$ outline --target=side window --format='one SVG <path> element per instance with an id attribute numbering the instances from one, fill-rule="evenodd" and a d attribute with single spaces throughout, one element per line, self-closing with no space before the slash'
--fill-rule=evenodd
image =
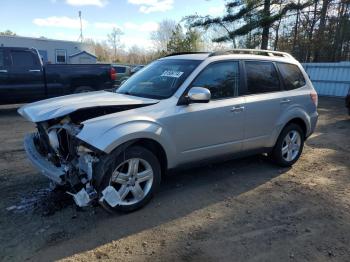
<path id="1" fill-rule="evenodd" d="M 277 63 L 278 67 L 284 83 L 285 90 L 292 90 L 303 86 L 306 84 L 305 79 L 299 68 L 296 65 L 284 63 Z"/>
<path id="2" fill-rule="evenodd" d="M 35 59 L 34 55 L 32 52 L 28 51 L 20 51 L 12 50 L 11 53 L 12 62 L 12 66 L 16 68 L 16 67 L 21 68 L 27 68 L 31 69 L 36 68 L 39 66 L 37 59 Z"/>
<path id="3" fill-rule="evenodd" d="M 249 61 L 245 61 L 245 67 L 247 79 L 247 94 L 255 94 L 271 92 L 280 91 L 280 85 L 277 72 L 272 62 Z"/>
<path id="4" fill-rule="evenodd" d="M 6 67 L 5 66 L 5 59 L 3 50 L 0 50 L 0 68 Z"/>
<path id="5" fill-rule="evenodd" d="M 208 65 L 199 75 L 192 84 L 191 86 L 205 87 L 211 91 L 211 96 L 212 100 L 238 96 L 239 82 L 239 63 L 235 61 L 229 61 L 223 62 L 215 63 Z"/>
<path id="6" fill-rule="evenodd" d="M 67 57 L 66 50 L 61 49 L 57 49 L 56 52 L 56 63 L 63 64 L 61 63 L 65 63 L 67 62 L 66 59 Z"/>

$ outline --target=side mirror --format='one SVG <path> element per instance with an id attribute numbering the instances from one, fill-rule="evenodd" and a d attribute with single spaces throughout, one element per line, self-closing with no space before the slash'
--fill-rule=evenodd
<path id="1" fill-rule="evenodd" d="M 188 94 L 188 98 L 190 103 L 207 103 L 209 102 L 211 98 L 211 94 L 209 90 L 207 88 L 199 87 L 193 87 L 189 90 Z"/>

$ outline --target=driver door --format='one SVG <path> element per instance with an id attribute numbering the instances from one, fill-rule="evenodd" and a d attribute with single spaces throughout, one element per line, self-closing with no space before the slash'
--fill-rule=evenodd
<path id="1" fill-rule="evenodd" d="M 211 99 L 209 103 L 192 103 L 188 105 L 178 106 L 176 121 L 176 143 L 180 164 L 193 161 L 239 152 L 242 148 L 242 142 L 244 135 L 244 122 L 245 118 L 244 97 L 239 97 L 240 78 L 239 61 L 225 61 L 219 62 L 211 63 L 199 74 L 190 87 L 198 86 L 208 88 L 211 93 Z"/>

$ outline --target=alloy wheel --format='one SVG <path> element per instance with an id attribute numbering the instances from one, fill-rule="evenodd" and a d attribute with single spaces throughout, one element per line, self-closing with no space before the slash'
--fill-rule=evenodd
<path id="1" fill-rule="evenodd" d="M 149 192 L 152 186 L 154 173 L 151 166 L 146 160 L 139 158 L 131 158 L 121 163 L 113 172 L 110 180 L 109 185 L 114 187 L 119 194 L 120 198 L 120 205 L 132 205 L 137 203 L 141 201 Z"/>
<path id="2" fill-rule="evenodd" d="M 290 162 L 294 160 L 298 155 L 300 150 L 301 144 L 301 137 L 299 133 L 295 130 L 290 130 L 292 131 L 288 132 L 283 141 L 281 150 L 282 156 L 285 161 Z"/>

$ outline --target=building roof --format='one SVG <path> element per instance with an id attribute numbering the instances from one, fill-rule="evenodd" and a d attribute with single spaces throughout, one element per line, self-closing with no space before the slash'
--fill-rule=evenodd
<path id="1" fill-rule="evenodd" d="M 85 54 L 90 56 L 94 58 L 98 58 L 96 56 L 86 51 L 80 51 L 80 52 L 73 54 L 69 56 L 70 58 L 81 55 L 81 54 Z"/>
<path id="2" fill-rule="evenodd" d="M 33 40 L 48 41 L 66 42 L 74 43 L 76 44 L 80 44 L 80 42 L 76 41 L 63 40 L 53 39 L 42 37 L 33 37 L 21 36 L 15 35 L 17 36 L 9 35 L 1 35 L 0 38 L 5 38 L 22 39 L 29 39 Z"/>

